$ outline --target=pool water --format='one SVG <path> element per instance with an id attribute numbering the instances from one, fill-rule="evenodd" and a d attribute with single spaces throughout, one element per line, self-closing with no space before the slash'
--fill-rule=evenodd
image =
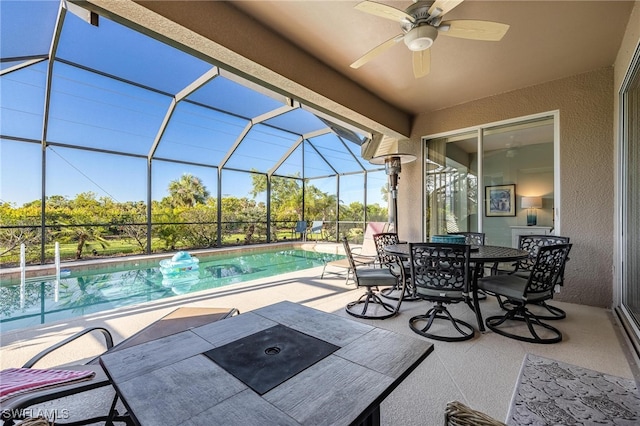
<path id="1" fill-rule="evenodd" d="M 232 284 L 320 266 L 325 262 L 339 259 L 344 256 L 295 249 L 287 250 L 258 251 L 241 254 L 221 254 L 204 257 L 197 256 L 199 260 L 199 270 L 164 278 L 159 267 L 139 266 L 132 264 L 130 268 L 114 268 L 74 272 L 61 278 L 57 289 L 54 279 L 41 280 L 29 279 L 22 290 L 19 282 L 0 286 L 0 331 L 4 332 L 122 307 L 225 286 Z"/>

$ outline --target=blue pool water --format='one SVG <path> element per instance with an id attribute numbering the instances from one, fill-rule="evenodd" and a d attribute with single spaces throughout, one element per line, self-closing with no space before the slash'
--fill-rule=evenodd
<path id="1" fill-rule="evenodd" d="M 61 278 L 56 292 L 55 280 L 41 281 L 29 280 L 22 290 L 19 282 L 3 284 L 0 288 L 0 331 L 4 332 L 117 308 L 204 290 L 217 288 L 232 284 L 320 266 L 326 261 L 336 260 L 344 256 L 291 249 L 287 250 L 255 251 L 242 254 L 221 254 L 204 257 L 197 256 L 199 260 L 199 270 L 172 277 L 163 277 L 159 267 L 135 266 L 126 269 L 122 268 L 73 272 L 68 276 Z"/>

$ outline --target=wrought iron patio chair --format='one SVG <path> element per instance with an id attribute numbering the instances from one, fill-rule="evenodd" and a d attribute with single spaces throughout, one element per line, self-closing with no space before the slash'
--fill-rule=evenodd
<path id="1" fill-rule="evenodd" d="M 347 237 L 343 235 L 342 239 L 344 247 L 345 253 L 353 271 L 353 276 L 357 287 L 363 287 L 367 290 L 358 300 L 348 303 L 345 309 L 347 313 L 357 318 L 372 319 L 385 319 L 396 315 L 400 307 L 400 300 L 394 305 L 382 299 L 379 294 L 379 287 L 393 287 L 397 285 L 399 279 L 386 268 L 373 267 L 365 265 L 354 260 Z"/>
<path id="2" fill-rule="evenodd" d="M 410 278 L 410 264 L 409 260 L 404 260 L 394 255 L 388 253 L 384 250 L 384 246 L 395 245 L 400 243 L 397 233 L 391 232 L 385 232 L 372 235 L 375 244 L 377 255 L 378 264 L 382 267 L 387 267 L 398 279 L 398 283 L 395 287 L 383 289 L 381 292 L 382 295 L 390 299 L 397 300 L 400 298 L 400 291 L 402 287 L 406 290 L 402 296 L 404 301 L 415 300 L 421 300 L 408 292 L 408 289 L 404 282 Z"/>
<path id="3" fill-rule="evenodd" d="M 519 241 L 518 248 L 529 252 L 529 257 L 513 264 L 511 270 L 497 270 L 493 273 L 502 274 L 514 274 L 523 278 L 528 278 L 535 263 L 538 251 L 540 247 L 557 244 L 567 244 L 571 241 L 569 237 L 550 235 L 519 235 Z M 546 320 L 557 320 L 566 318 L 566 312 L 558 307 L 549 304 L 544 300 L 536 303 L 546 310 L 549 314 L 538 315 L 538 318 Z M 564 284 L 564 266 L 557 284 L 561 286 Z M 498 296 L 498 301 L 501 307 L 508 309 L 504 301 Z"/>
<path id="4" fill-rule="evenodd" d="M 451 342 L 468 340 L 474 337 L 475 331 L 473 326 L 457 318 L 453 317 L 445 305 L 454 303 L 465 302 L 469 293 L 470 279 L 470 246 L 459 244 L 437 243 L 409 243 L 411 260 L 411 279 L 417 295 L 423 299 L 435 303 L 425 314 L 412 317 L 409 321 L 410 328 L 418 334 L 432 339 Z M 434 334 L 431 329 L 436 320 L 444 320 L 450 322 L 457 334 Z"/>
<path id="5" fill-rule="evenodd" d="M 554 287 L 560 278 L 572 244 L 560 244 L 540 247 L 533 267 L 527 278 L 512 274 L 488 276 L 478 279 L 478 287 L 490 293 L 507 299 L 510 305 L 504 315 L 488 317 L 485 321 L 488 328 L 497 333 L 507 337 L 522 341 L 534 343 L 556 343 L 562 340 L 562 332 L 550 325 L 542 322 L 543 318 L 528 309 L 529 305 L 552 299 Z M 510 332 L 499 326 L 510 320 L 525 322 L 529 335 L 516 334 L 517 330 L 510 328 Z"/>

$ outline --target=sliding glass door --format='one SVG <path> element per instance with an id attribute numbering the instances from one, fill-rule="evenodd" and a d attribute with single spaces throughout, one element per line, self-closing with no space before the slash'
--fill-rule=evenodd
<path id="1" fill-rule="evenodd" d="M 640 46 L 636 53 L 634 62 L 623 85 L 621 96 L 621 115 L 622 119 L 621 134 L 622 143 L 620 153 L 621 186 L 620 190 L 622 226 L 620 238 L 621 242 L 621 261 L 619 267 L 621 274 L 621 294 L 623 311 L 627 320 L 633 331 L 636 347 L 640 347 L 640 282 Z"/>
<path id="2" fill-rule="evenodd" d="M 465 231 L 479 231 L 486 233 L 486 244 L 512 246 L 517 245 L 517 235 L 525 232 L 545 234 L 553 232 L 554 224 L 555 188 L 555 116 L 547 115 L 480 127 L 472 130 L 426 139 L 425 186 L 426 190 L 425 223 L 426 236 Z M 523 210 L 523 200 L 533 206 Z M 535 217 L 535 225 L 530 221 Z"/>

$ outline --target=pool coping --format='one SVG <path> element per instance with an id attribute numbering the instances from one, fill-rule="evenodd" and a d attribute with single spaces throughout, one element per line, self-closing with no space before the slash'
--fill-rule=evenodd
<path id="1" fill-rule="evenodd" d="M 263 251 L 268 249 L 293 248 L 335 254 L 343 254 L 341 246 L 335 243 L 320 241 L 305 242 L 301 241 L 289 241 L 285 242 L 232 246 L 187 250 L 190 254 L 195 255 L 227 254 L 237 252 Z M 145 254 L 95 259 L 64 261 L 60 264 L 61 269 L 74 271 L 95 270 L 107 267 L 123 267 L 132 263 L 143 266 L 151 265 L 157 266 L 160 260 L 171 258 L 178 250 L 170 252 L 158 253 L 149 255 Z M 55 263 L 41 265 L 30 265 L 25 268 L 25 278 L 31 278 L 55 275 L 56 271 Z M 19 266 L 9 268 L 0 268 L 0 282 L 20 280 L 21 270 Z"/>

